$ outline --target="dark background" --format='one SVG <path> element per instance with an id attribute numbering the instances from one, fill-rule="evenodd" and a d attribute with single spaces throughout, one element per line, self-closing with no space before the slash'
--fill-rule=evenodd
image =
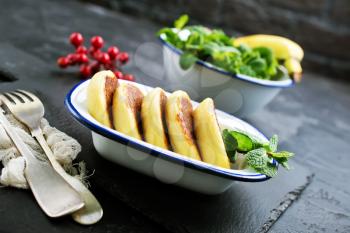
<path id="1" fill-rule="evenodd" d="M 305 49 L 306 53 L 305 58 L 302 64 L 306 69 L 325 74 L 332 78 L 340 78 L 349 79 L 350 69 L 350 0 L 139 0 L 135 1 L 125 0 L 84 0 L 104 5 L 109 8 L 137 16 L 147 17 L 164 24 L 169 25 L 181 14 L 186 13 L 191 17 L 190 23 L 197 23 L 224 29 L 229 35 L 250 34 L 260 33 L 267 34 L 274 34 L 284 36 L 296 41 Z"/>

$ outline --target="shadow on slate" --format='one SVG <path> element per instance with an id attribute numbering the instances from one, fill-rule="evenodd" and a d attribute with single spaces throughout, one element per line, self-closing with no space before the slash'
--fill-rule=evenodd
<path id="1" fill-rule="evenodd" d="M 0 70 L 0 82 L 9 82 L 16 81 L 16 78 L 12 75 L 13 74 L 4 70 Z"/>
<path id="2" fill-rule="evenodd" d="M 104 216 L 101 221 L 96 224 L 89 226 L 83 226 L 76 223 L 72 220 L 70 216 L 54 219 L 47 217 L 41 210 L 33 198 L 29 190 L 22 190 L 11 188 L 1 187 L 0 192 L 0 233 L 48 233 L 62 233 L 60 232 L 71 233 L 86 232 L 93 233 L 122 232 L 133 233 L 156 232 L 162 233 L 167 231 L 151 221 L 150 221 L 139 213 L 132 210 L 124 204 L 116 200 L 108 194 L 101 190 L 93 189 L 92 191 L 99 200 L 104 208 Z"/>
<path id="3" fill-rule="evenodd" d="M 95 169 L 95 174 L 91 179 L 97 195 L 106 211 L 102 223 L 86 228 L 82 228 L 66 218 L 61 220 L 51 220 L 45 217 L 38 208 L 28 192 L 6 189 L 0 189 L 0 224 L 9 223 L 8 228 L 0 228 L 0 232 L 20 232 L 27 227 L 27 232 L 59 232 L 68 230 L 64 232 L 76 232 L 82 229 L 89 229 L 89 232 L 140 232 L 148 232 L 165 231 L 159 226 L 153 226 L 150 222 L 123 206 L 121 201 L 172 232 L 191 232 L 195 233 L 218 232 L 265 232 L 297 197 L 310 181 L 311 174 L 302 166 L 295 164 L 295 170 L 287 173 L 281 169 L 278 177 L 262 183 L 235 183 L 231 189 L 221 195 L 215 196 L 207 196 L 198 194 L 165 184 L 109 162 L 98 156 L 92 145 L 90 132 L 73 119 L 63 105 L 64 96 L 78 81 L 69 74 L 62 75 L 46 65 L 43 61 L 15 48 L 4 44 L 0 44 L 0 70 L 13 71 L 13 75 L 18 81 L 0 84 L 0 91 L 7 91 L 19 88 L 33 91 L 43 100 L 46 110 L 46 116 L 53 125 L 76 138 L 83 145 L 83 150 L 78 158 L 85 161 L 90 169 Z M 130 218 L 134 218 L 138 221 L 144 221 L 142 227 L 134 229 Z M 1 61 L 4 54 L 8 54 L 6 58 L 7 64 L 15 63 L 15 68 L 7 67 Z M 16 224 L 17 218 L 21 219 L 20 223 Z M 114 199 L 105 194 L 110 194 Z M 21 58 L 19 63 L 17 57 Z"/>
<path id="4" fill-rule="evenodd" d="M 221 232 L 266 232 L 281 215 L 290 205 L 296 199 L 312 180 L 312 174 L 306 169 L 300 165 L 296 164 L 292 164 L 294 169 L 288 172 L 281 169 L 277 177 L 266 182 L 258 183 L 247 183 L 237 182 L 226 192 L 220 195 L 212 196 L 204 195 L 185 190 L 172 185 L 165 184 L 160 182 L 155 179 L 133 174 L 131 170 L 110 164 L 106 165 L 106 161 L 97 161 L 102 159 L 95 158 L 95 171 L 104 170 L 102 177 L 95 177 L 98 182 L 107 192 L 131 206 L 165 227 L 172 232 L 210 233 Z"/>

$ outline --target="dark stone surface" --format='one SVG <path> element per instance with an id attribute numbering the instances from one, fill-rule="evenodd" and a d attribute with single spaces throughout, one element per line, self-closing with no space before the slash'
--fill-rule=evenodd
<path id="1" fill-rule="evenodd" d="M 56 219 L 49 219 L 38 207 L 30 192 L 11 188 L 1 188 L 0 193 L 0 233 L 59 233 L 63 232 L 68 233 L 81 233 L 85 232 L 98 233 L 105 233 L 109 232 L 114 233 L 120 232 L 125 233 L 150 233 L 157 232 L 162 233 L 167 231 L 162 227 L 149 220 L 139 213 L 134 211 L 121 202 L 100 189 L 92 188 L 94 194 L 99 200 L 104 209 L 104 216 L 100 222 L 91 226 L 82 226 L 74 222 L 69 216 Z M 96 186 L 92 182 L 93 187 Z"/>
<path id="2" fill-rule="evenodd" d="M 289 0 L 285 1 L 273 0 L 267 0 L 266 2 L 269 4 L 285 9 L 294 11 L 302 13 L 311 14 L 321 16 L 327 6 L 328 0 L 314 0 L 310 1 L 300 0 Z"/>
<path id="3" fill-rule="evenodd" d="M 221 17 L 223 25 L 228 28 L 235 29 L 245 34 L 249 33 L 253 33 L 276 34 L 287 36 L 288 32 L 294 29 L 294 25 L 292 22 L 294 21 L 293 14 L 287 13 L 283 11 L 271 9 L 267 10 L 264 8 L 259 6 L 255 1 L 233 0 L 226 0 L 221 4 L 223 5 L 221 13 Z M 292 38 L 294 39 L 294 35 Z"/>
<path id="4" fill-rule="evenodd" d="M 308 186 L 312 179 L 309 171 L 298 164 L 294 164 L 295 169 L 292 172 L 280 171 L 278 177 L 262 183 L 249 183 L 237 182 L 226 192 L 221 195 L 213 196 L 200 195 L 195 193 L 172 186 L 160 183 L 152 179 L 141 177 L 137 179 L 125 179 L 122 172 L 118 175 L 112 174 L 115 181 L 112 185 L 107 179 L 104 179 L 104 187 L 108 187 L 108 192 L 129 204 L 173 232 L 213 233 L 228 232 L 267 232 L 270 228 L 300 195 L 304 188 Z M 98 165 L 95 169 L 99 169 Z M 101 179 L 99 183 L 103 183 Z"/>
<path id="5" fill-rule="evenodd" d="M 350 2 L 346 0 L 335 0 L 333 4 L 335 5 L 331 11 L 331 19 L 335 20 L 338 23 L 344 25 L 349 25 L 350 23 Z"/>
<path id="6" fill-rule="evenodd" d="M 296 152 L 295 160 L 315 173 L 315 177 L 302 196 L 272 228 L 271 232 L 350 232 L 350 200 L 349 169 L 350 160 L 349 156 L 350 126 L 350 112 L 349 108 L 350 98 L 350 84 L 345 82 L 339 82 L 311 74 L 306 76 L 302 83 L 293 89 L 287 90 L 281 94 L 264 110 L 249 119 L 269 134 L 275 132 L 281 136 L 281 147 Z"/>
<path id="7" fill-rule="evenodd" d="M 31 232 L 66 231 L 83 232 L 87 231 L 100 232 L 163 232 L 165 227 L 176 232 L 199 232 L 207 223 L 212 225 L 207 230 L 227 232 L 229 231 L 246 232 L 268 229 L 275 220 L 299 194 L 297 186 L 307 183 L 305 179 L 307 172 L 301 167 L 306 166 L 315 174 L 314 180 L 301 196 L 282 216 L 272 227 L 272 232 L 349 232 L 350 188 L 347 184 L 349 159 L 348 155 L 350 128 L 349 119 L 350 87 L 348 83 L 336 83 L 321 77 L 306 73 L 302 84 L 293 89 L 283 90 L 267 108 L 247 119 L 270 136 L 274 133 L 280 134 L 281 148 L 297 152 L 294 175 L 286 177 L 284 172 L 270 183 L 249 185 L 239 183 L 222 196 L 214 197 L 206 197 L 173 187 L 112 164 L 97 156 L 93 148 L 89 131 L 75 122 L 63 106 L 63 99 L 68 90 L 80 80 L 75 76 L 75 70 L 60 71 L 54 63 L 57 57 L 70 51 L 67 41 L 68 35 L 73 31 L 80 31 L 88 37 L 98 33 L 104 37 L 108 45 L 115 44 L 131 52 L 134 61 L 125 68 L 136 75 L 138 82 L 167 87 L 163 80 L 162 58 L 159 44 L 155 43 L 154 34 L 160 27 L 141 18 L 135 18 L 111 12 L 96 6 L 73 2 L 41 1 L 34 3 L 23 1 L 6 1 L 0 9 L 0 71 L 0 79 L 8 79 L 8 73 L 19 80 L 15 82 L 1 82 L 0 91 L 18 88 L 24 88 L 34 92 L 44 101 L 46 108 L 46 117 L 56 126 L 79 140 L 84 145 L 80 158 L 87 161 L 89 167 L 96 169 L 91 181 L 97 195 L 101 200 L 106 212 L 104 223 L 88 228 L 80 227 L 67 220 L 52 221 L 43 216 L 39 209 L 35 209 L 35 204 L 28 193 L 6 189 L 0 189 L 0 232 L 23 232 L 24 228 Z M 187 213 L 194 213 L 194 207 L 197 214 L 206 213 L 200 220 L 191 216 L 185 217 Z M 239 209 L 234 209 L 233 202 L 236 199 L 243 200 Z M 158 206 L 149 204 L 157 201 L 156 195 L 161 195 Z M 138 227 L 129 221 L 133 218 L 140 223 Z M 173 201 L 170 197 L 178 196 L 183 198 Z M 215 217 L 210 219 L 205 217 L 215 213 Z M 18 212 L 19 207 L 27 209 Z M 256 188 L 261 192 L 252 192 Z M 112 194 L 115 198 L 111 198 L 108 194 Z M 167 212 L 167 207 L 173 211 Z M 16 208 L 9 210 L 16 204 Z"/>
<path id="8" fill-rule="evenodd" d="M 295 35 L 296 40 L 302 44 L 308 47 L 310 52 L 315 53 L 323 53 L 327 57 L 332 57 L 338 59 L 346 61 L 350 56 L 348 53 L 344 53 L 344 51 L 350 51 L 350 33 L 340 30 L 335 27 L 333 28 L 329 28 L 328 25 L 323 23 L 316 19 L 302 19 L 297 21 L 294 29 Z M 321 43 L 323 43 L 321 47 L 319 43 L 315 43 L 315 38 L 320 38 L 316 40 Z M 308 32 L 303 35 L 302 32 Z"/>

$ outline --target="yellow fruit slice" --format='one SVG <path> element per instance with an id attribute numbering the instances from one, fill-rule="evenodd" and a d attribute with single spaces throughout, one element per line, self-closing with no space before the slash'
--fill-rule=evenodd
<path id="1" fill-rule="evenodd" d="M 168 97 L 166 105 L 166 120 L 169 136 L 170 141 L 174 152 L 178 153 L 197 160 L 201 160 L 196 144 L 194 137 L 193 130 L 193 123 L 192 114 L 193 110 L 191 102 L 189 97 L 187 93 L 183 91 L 176 91 Z"/>
<path id="2" fill-rule="evenodd" d="M 113 95 L 118 84 L 118 81 L 113 72 L 109 71 L 100 71 L 93 76 L 90 81 L 87 90 L 87 107 L 89 114 L 102 124 L 108 127 L 112 128 L 112 120 L 110 116 L 110 109 L 112 101 Z"/>
<path id="3" fill-rule="evenodd" d="M 141 111 L 141 117 L 144 137 L 145 141 L 156 146 L 160 147 L 164 149 L 169 149 L 169 145 L 167 136 L 166 132 L 165 119 L 165 107 L 167 99 L 165 92 L 162 89 L 158 87 L 149 92 L 143 99 Z"/>
<path id="4" fill-rule="evenodd" d="M 112 109 L 113 117 L 113 121 L 115 129 L 120 132 L 140 140 L 142 139 L 139 126 L 140 119 L 139 118 L 142 102 L 144 96 L 141 90 L 135 86 L 131 84 L 127 83 L 121 83 L 116 90 L 113 97 L 113 104 Z"/>
<path id="5" fill-rule="evenodd" d="M 216 118 L 214 103 L 211 98 L 207 98 L 202 101 L 194 111 L 193 115 L 195 134 L 201 157 L 204 162 L 225 168 L 230 169 L 230 163 L 226 151 L 224 143 L 221 135 L 221 131 Z"/>

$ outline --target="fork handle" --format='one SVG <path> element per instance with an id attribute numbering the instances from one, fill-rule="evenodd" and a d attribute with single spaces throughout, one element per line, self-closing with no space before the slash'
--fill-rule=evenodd
<path id="1" fill-rule="evenodd" d="M 52 165 L 57 172 L 62 176 L 64 180 L 72 186 L 80 195 L 84 202 L 85 206 L 81 209 L 77 211 L 72 214 L 73 219 L 77 222 L 84 225 L 88 225 L 93 224 L 97 222 L 101 219 L 103 215 L 103 211 L 101 205 L 95 197 L 81 181 L 76 178 L 69 175 L 65 171 L 62 167 L 56 160 L 53 154 L 44 137 L 41 129 L 38 128 L 32 131 L 32 136 L 36 138 L 43 149 Z"/>
<path id="2" fill-rule="evenodd" d="M 21 154 L 25 159 L 26 165 L 24 173 L 29 185 L 39 205 L 46 214 L 51 217 L 59 217 L 73 212 L 83 207 L 84 204 L 77 193 L 52 167 L 47 161 L 44 162 L 37 159 L 29 149 L 28 147 L 18 135 L 0 109 L 0 122 Z"/>
<path id="3" fill-rule="evenodd" d="M 53 154 L 44 137 L 41 129 L 39 128 L 32 130 L 32 136 L 37 140 L 44 151 L 51 164 L 58 174 L 59 174 L 63 177 L 68 176 L 68 175 L 62 167 L 56 160 Z"/>

